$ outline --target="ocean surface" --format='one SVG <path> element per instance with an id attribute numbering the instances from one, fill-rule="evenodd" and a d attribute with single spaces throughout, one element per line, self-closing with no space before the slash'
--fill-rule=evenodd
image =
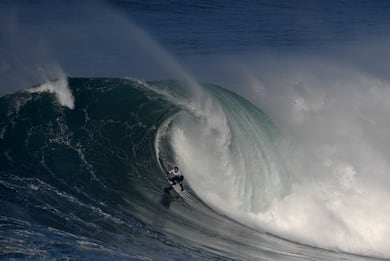
<path id="1" fill-rule="evenodd" d="M 102 1 L 5 1 L 0 2 L 0 258 L 8 260 L 386 260 L 390 258 L 390 189 L 390 73 L 389 69 L 390 3 L 386 1 L 129 1 L 122 0 Z M 182 198 L 167 182 L 163 173 L 178 165 L 184 175 L 184 187 L 188 197 Z"/>

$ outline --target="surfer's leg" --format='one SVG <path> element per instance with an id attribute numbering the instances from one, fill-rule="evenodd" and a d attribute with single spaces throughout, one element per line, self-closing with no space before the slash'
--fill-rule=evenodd
<path id="1" fill-rule="evenodd" d="M 170 179 L 170 180 L 172 183 L 172 185 L 175 185 L 176 183 L 177 177 L 175 176 Z"/>
<path id="2" fill-rule="evenodd" d="M 181 191 L 185 190 L 184 189 L 182 183 L 182 182 L 184 178 L 185 177 L 181 176 L 179 178 L 178 176 L 179 185 L 180 183 Z"/>

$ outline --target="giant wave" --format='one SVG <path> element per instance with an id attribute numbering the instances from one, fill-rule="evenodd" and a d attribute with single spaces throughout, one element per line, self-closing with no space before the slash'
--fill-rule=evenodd
<path id="1" fill-rule="evenodd" d="M 355 260 L 361 257 L 337 253 L 333 250 L 364 254 L 377 253 L 375 246 L 367 246 L 368 251 L 356 251 L 363 241 L 346 245 L 329 243 L 316 239 L 317 228 L 304 218 L 306 228 L 295 226 L 295 220 L 315 206 L 299 207 L 298 202 L 305 204 L 301 188 L 296 186 L 296 178 L 287 167 L 285 149 L 289 143 L 265 113 L 235 93 L 214 85 L 206 84 L 202 86 L 202 95 L 195 96 L 178 81 L 143 82 L 138 80 L 103 78 L 69 78 L 66 82 L 70 89 L 64 91 L 64 81 L 60 81 L 61 93 L 55 93 L 55 82 L 2 97 L 0 101 L 0 128 L 1 208 L 0 233 L 4 247 L 0 251 L 2 257 L 37 258 L 74 258 L 183 259 L 273 259 L 294 260 L 306 257 L 327 260 L 341 258 Z M 201 203 L 195 206 L 189 205 L 168 189 L 162 173 L 177 163 L 185 174 L 185 186 Z M 331 233 L 346 233 L 346 239 L 352 237 L 338 225 Z M 281 209 L 289 203 L 297 210 Z M 61 100 L 61 94 L 68 98 Z"/>

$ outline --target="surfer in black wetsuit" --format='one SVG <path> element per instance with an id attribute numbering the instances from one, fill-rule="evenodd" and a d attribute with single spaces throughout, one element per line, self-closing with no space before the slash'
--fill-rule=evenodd
<path id="1" fill-rule="evenodd" d="M 182 173 L 176 165 L 173 169 L 166 173 L 168 178 L 172 183 L 172 185 L 175 185 L 177 180 L 177 183 L 178 181 L 181 188 L 181 191 L 185 190 L 184 189 L 182 183 L 184 177 Z"/>

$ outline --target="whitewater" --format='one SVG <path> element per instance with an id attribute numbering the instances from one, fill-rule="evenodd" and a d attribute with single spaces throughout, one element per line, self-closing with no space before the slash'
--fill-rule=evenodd
<path id="1" fill-rule="evenodd" d="M 211 88 L 212 97 L 203 112 L 194 117 L 179 114 L 171 131 L 171 142 L 178 162 L 182 165 L 192 187 L 202 199 L 215 209 L 239 222 L 288 239 L 318 247 L 359 254 L 385 257 L 389 254 L 386 245 L 388 239 L 390 224 L 387 218 L 390 210 L 386 204 L 390 195 L 387 190 L 388 167 L 386 154 L 381 151 L 382 147 L 375 147 L 371 142 L 376 139 L 376 144 L 387 141 L 387 133 L 380 131 L 384 136 L 372 135 L 373 128 L 377 129 L 379 123 L 367 120 L 377 118 L 379 110 L 383 116 L 388 109 L 389 90 L 386 83 L 373 79 L 358 79 L 356 84 L 349 83 L 351 90 L 344 95 L 334 96 L 336 86 L 329 87 L 326 93 L 309 93 L 319 91 L 314 88 L 308 89 L 309 94 L 289 93 L 289 110 L 290 116 L 287 128 L 290 132 L 276 128 L 266 114 L 238 97 L 230 97 L 217 89 Z M 351 100 L 348 93 L 353 93 L 359 97 Z M 374 110 L 372 103 L 366 100 L 375 100 L 376 105 Z M 385 124 L 389 121 L 383 118 L 381 124 Z"/>

